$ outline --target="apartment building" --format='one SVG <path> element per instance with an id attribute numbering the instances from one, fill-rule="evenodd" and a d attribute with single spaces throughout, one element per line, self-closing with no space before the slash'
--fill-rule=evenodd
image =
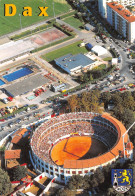
<path id="1" fill-rule="evenodd" d="M 108 17 L 107 16 L 107 3 L 114 1 L 112 0 L 98 0 L 98 7 L 100 15 L 104 18 Z M 116 0 L 118 3 L 124 6 L 133 5 L 135 5 L 135 0 Z"/>
<path id="2" fill-rule="evenodd" d="M 132 43 L 135 42 L 135 16 L 128 10 L 124 8 L 125 7 L 121 5 L 116 2 L 109 2 L 111 3 L 107 3 L 107 20 L 110 25 L 113 26 L 116 31 Z"/>

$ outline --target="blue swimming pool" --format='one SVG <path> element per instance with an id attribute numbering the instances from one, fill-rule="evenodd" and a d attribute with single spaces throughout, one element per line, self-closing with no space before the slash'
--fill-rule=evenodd
<path id="1" fill-rule="evenodd" d="M 27 67 L 23 67 L 25 68 L 22 68 L 14 72 L 3 76 L 3 78 L 7 80 L 9 82 L 13 81 L 19 78 L 23 77 L 32 73 L 33 73 L 33 71 Z"/>
<path id="2" fill-rule="evenodd" d="M 0 79 L 0 86 L 4 85 L 6 83 Z"/>

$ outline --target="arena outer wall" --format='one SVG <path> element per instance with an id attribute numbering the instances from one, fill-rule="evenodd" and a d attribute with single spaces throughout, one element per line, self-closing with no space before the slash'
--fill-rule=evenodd
<path id="1" fill-rule="evenodd" d="M 56 178 L 58 182 L 63 182 L 67 183 L 67 182 L 72 175 L 76 175 L 79 174 L 83 176 L 87 174 L 92 174 L 96 169 L 100 167 L 101 168 L 116 161 L 119 157 L 121 152 L 123 151 L 123 143 L 122 136 L 126 131 L 126 130 L 122 123 L 108 114 L 106 113 L 102 115 L 91 113 L 86 112 L 82 113 L 83 112 L 77 114 L 81 116 L 89 116 L 86 118 L 87 122 L 89 117 L 90 124 L 91 123 L 92 125 L 92 122 L 98 124 L 98 126 L 104 126 L 104 127 L 109 129 L 112 135 L 113 133 L 118 136 L 114 145 L 110 147 L 109 151 L 103 154 L 93 158 L 84 160 L 65 160 L 64 164 L 63 166 L 59 166 L 56 164 L 50 163 L 46 160 L 44 160 L 40 157 L 39 156 L 39 149 L 36 151 L 34 148 L 34 140 L 36 135 L 36 132 L 41 129 L 43 125 L 42 125 L 36 129 L 32 137 L 31 142 L 31 151 L 29 151 L 30 158 L 33 166 L 36 172 L 39 173 L 45 172 L 47 177 L 52 178 Z M 78 115 L 75 113 L 71 113 L 67 114 L 64 114 L 57 117 L 52 118 L 55 123 L 55 118 L 57 121 L 57 125 L 60 117 L 60 121 L 64 116 L 64 115 L 68 116 L 70 120 L 75 120 L 75 117 L 70 117 L 74 114 Z M 104 138 L 97 134 L 89 134 L 95 137 L 96 137 L 103 142 L 105 141 Z M 38 138 L 42 137 L 44 136 L 42 135 L 46 133 L 46 125 L 45 127 Z M 126 135 L 125 139 L 124 143 L 128 142 L 128 135 Z M 76 122 L 81 119 L 82 119 L 82 117 L 78 118 L 77 116 Z M 67 137 L 68 136 L 64 136 L 60 138 L 60 140 Z M 39 141 L 36 140 L 37 144 L 35 144 L 36 145 L 38 146 Z M 93 118 L 96 118 L 95 122 L 94 122 Z M 59 139 L 56 138 L 57 142 Z M 98 121 L 98 116 L 100 117 Z M 48 152 L 50 155 L 50 150 Z M 49 121 L 46 121 L 44 124 Z M 62 123 L 61 120 L 60 123 Z M 52 130 L 51 128 L 50 131 Z"/>

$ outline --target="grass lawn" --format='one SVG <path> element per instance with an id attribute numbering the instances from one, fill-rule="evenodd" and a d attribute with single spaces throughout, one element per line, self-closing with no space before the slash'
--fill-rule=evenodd
<path id="1" fill-rule="evenodd" d="M 66 18 L 63 20 L 63 21 L 74 27 L 78 29 L 81 29 L 79 28 L 83 25 L 80 20 L 74 17 L 75 16 L 71 16 Z"/>
<path id="2" fill-rule="evenodd" d="M 85 47 L 81 47 L 77 46 L 82 42 L 80 41 L 78 41 L 74 43 L 65 47 L 59 49 L 52 52 L 46 54 L 42 56 L 42 58 L 48 61 L 48 62 L 60 57 L 70 53 L 74 55 L 75 54 L 82 53 L 84 53 L 88 52 L 86 48 Z"/>
<path id="3" fill-rule="evenodd" d="M 57 15 L 68 12 L 71 7 L 69 4 L 67 4 L 65 0 L 22 0 L 5 0 L 7 1 L 1 0 L 0 3 L 0 36 L 5 34 L 8 33 L 12 32 L 21 28 L 20 25 L 20 21 L 21 19 L 22 27 L 25 27 L 38 22 L 41 21 L 49 19 L 51 17 L 53 17 L 53 1 L 54 1 L 54 7 L 55 15 Z M 16 15 L 14 16 L 4 16 L 4 4 L 14 4 L 16 7 Z M 32 16 L 23 16 L 22 14 L 23 10 L 23 7 L 31 7 L 32 9 Z M 40 9 L 37 7 L 47 7 L 49 8 L 45 11 L 47 12 L 48 16 L 38 16 L 39 12 L 40 14 Z M 21 14 L 21 17 L 18 15 Z"/>
<path id="4" fill-rule="evenodd" d="M 113 60 L 112 59 L 112 57 L 107 57 L 102 60 L 107 61 Z"/>

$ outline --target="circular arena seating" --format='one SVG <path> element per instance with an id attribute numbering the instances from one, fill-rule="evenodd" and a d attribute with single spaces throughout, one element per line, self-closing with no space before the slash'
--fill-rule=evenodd
<path id="1" fill-rule="evenodd" d="M 98 167 L 102 167 L 108 164 L 113 162 L 120 156 L 123 149 L 123 140 L 122 136 L 126 131 L 125 127 L 123 126 L 121 122 L 106 113 L 102 115 L 88 112 L 82 112 L 78 113 L 73 113 L 63 114 L 57 117 L 54 117 L 43 123 L 36 129 L 31 139 L 31 151 L 29 151 L 30 159 L 34 168 L 37 173 L 45 172 L 45 176 L 52 178 L 57 178 L 57 181 L 67 183 L 69 178 L 73 175 L 78 174 L 83 176 L 87 173 L 92 174 Z M 75 160 L 70 159 L 65 159 L 61 162 L 65 164 L 59 166 L 54 158 L 54 163 L 51 158 L 51 153 L 56 147 L 57 143 L 63 142 L 64 140 L 76 136 L 83 136 L 91 137 L 93 146 L 95 145 L 94 140 L 105 145 L 105 151 L 99 152 L 98 148 L 96 149 L 99 153 L 93 156 L 95 148 L 92 149 L 92 145 L 91 146 L 89 152 L 84 155 L 87 155 Z M 126 134 L 124 138 L 124 142 L 127 143 L 128 141 L 128 135 Z"/>
<path id="2" fill-rule="evenodd" d="M 70 135 L 76 134 L 81 135 L 90 135 L 101 141 L 108 147 L 108 151 L 110 151 L 116 144 L 120 134 L 116 126 L 109 120 L 111 119 L 106 119 L 105 116 L 102 116 L 98 114 L 85 112 L 81 112 L 79 113 L 72 113 L 64 114 L 60 116 L 53 118 L 49 120 L 44 123 L 39 127 L 37 129 L 34 133 L 31 140 L 31 148 L 34 154 L 45 162 L 49 163 L 52 165 L 56 164 L 51 160 L 50 152 L 52 147 L 53 146 L 62 139 L 69 136 Z"/>

